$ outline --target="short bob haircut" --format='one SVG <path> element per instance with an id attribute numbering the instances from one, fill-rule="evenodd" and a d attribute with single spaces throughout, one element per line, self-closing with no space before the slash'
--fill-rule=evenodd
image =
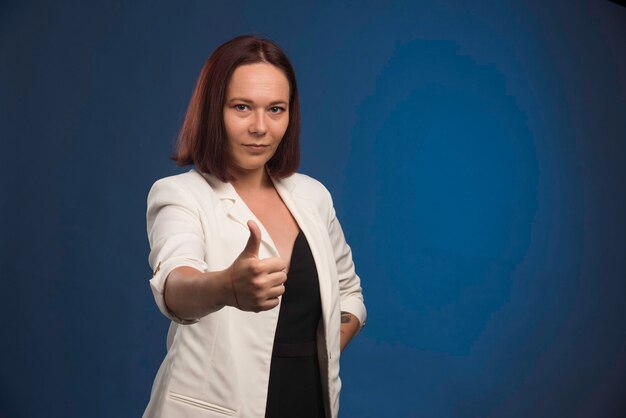
<path id="1" fill-rule="evenodd" d="M 234 178 L 227 171 L 229 160 L 227 153 L 228 141 L 224 124 L 223 113 L 228 84 L 235 69 L 242 65 L 264 62 L 271 64 L 283 71 L 290 85 L 289 115 L 288 127 L 275 153 L 265 166 L 270 177 L 278 179 L 288 177 L 297 170 L 300 160 L 300 148 L 299 144 L 300 124 L 299 102 L 295 72 L 285 53 L 273 41 L 252 35 L 243 35 L 235 38 L 219 46 L 208 59 L 202 69 L 190 102 L 178 137 L 176 150 L 172 158 L 179 166 L 194 164 L 199 171 L 213 174 L 226 183 Z"/>

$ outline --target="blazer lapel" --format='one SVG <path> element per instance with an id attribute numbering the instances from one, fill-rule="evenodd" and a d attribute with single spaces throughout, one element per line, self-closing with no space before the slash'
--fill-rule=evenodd
<path id="1" fill-rule="evenodd" d="M 228 217 L 232 219 L 249 231 L 247 224 L 249 220 L 255 221 L 261 232 L 261 236 L 262 244 L 265 244 L 269 252 L 275 257 L 279 256 L 278 251 L 270 235 L 260 221 L 249 208 L 243 200 L 237 193 L 232 184 L 223 182 L 218 179 L 214 176 L 210 174 L 197 172 L 207 181 L 222 203 L 226 211 Z"/>
<path id="2" fill-rule="evenodd" d="M 307 239 L 314 259 L 318 274 L 324 323 L 328 324 L 332 301 L 332 294 L 329 271 L 328 259 L 325 255 L 323 237 L 319 227 L 320 217 L 311 207 L 305 196 L 300 196 L 295 188 L 295 183 L 292 177 L 281 180 L 272 180 L 277 191 Z M 223 182 L 211 174 L 196 172 L 207 181 L 224 206 L 228 216 L 248 231 L 247 220 L 254 220 L 260 228 L 263 242 L 272 256 L 279 257 L 279 253 L 271 237 L 263 225 L 236 192 L 232 184 Z"/>
<path id="3" fill-rule="evenodd" d="M 319 215 L 312 210 L 306 197 L 299 196 L 295 187 L 295 183 L 291 177 L 283 180 L 273 180 L 276 189 L 298 224 L 309 244 L 315 263 L 317 269 L 320 289 L 320 296 L 325 324 L 328 324 L 331 307 L 330 305 L 332 296 L 331 285 L 328 272 L 329 272 L 328 260 L 324 253 L 321 233 L 318 226 L 319 222 Z"/>

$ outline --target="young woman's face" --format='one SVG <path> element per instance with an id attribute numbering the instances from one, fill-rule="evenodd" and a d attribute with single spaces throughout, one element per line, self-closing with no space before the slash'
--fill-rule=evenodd
<path id="1" fill-rule="evenodd" d="M 228 139 L 228 145 L 230 168 L 236 173 L 245 173 L 264 169 L 265 165 L 274 154 L 287 129 L 289 120 L 289 83 L 283 72 L 275 66 L 265 63 L 257 63 L 239 66 L 233 73 L 227 88 L 226 98 L 223 112 L 225 129 Z"/>

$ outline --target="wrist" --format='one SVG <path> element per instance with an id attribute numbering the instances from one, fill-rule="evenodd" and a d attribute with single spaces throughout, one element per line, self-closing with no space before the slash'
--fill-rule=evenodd
<path id="1" fill-rule="evenodd" d="M 214 277 L 211 277 L 209 281 L 212 285 L 212 289 L 208 290 L 214 295 L 214 303 L 217 309 L 220 309 L 225 306 L 235 306 L 235 302 L 233 293 L 231 280 L 232 270 L 232 266 L 230 266 L 224 270 L 214 273 Z"/>

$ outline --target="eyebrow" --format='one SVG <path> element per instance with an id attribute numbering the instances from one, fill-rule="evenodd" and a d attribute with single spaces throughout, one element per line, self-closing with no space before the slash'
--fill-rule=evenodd
<path id="1" fill-rule="evenodd" d="M 243 98 L 239 98 L 235 97 L 237 98 L 231 98 L 228 102 L 230 103 L 235 101 L 239 101 L 251 104 L 255 103 L 254 102 L 248 99 Z M 287 102 L 283 100 L 277 100 L 275 101 L 274 101 L 269 104 L 270 106 L 280 104 L 288 105 L 288 102 Z"/>

